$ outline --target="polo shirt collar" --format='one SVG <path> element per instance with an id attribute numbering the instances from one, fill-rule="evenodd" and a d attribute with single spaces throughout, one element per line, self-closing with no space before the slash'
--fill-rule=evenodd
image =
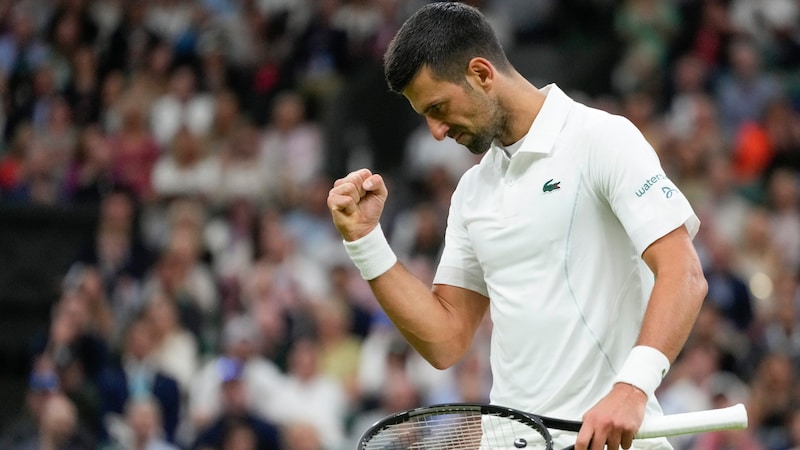
<path id="1" fill-rule="evenodd" d="M 557 137 L 566 121 L 569 110 L 574 101 L 568 96 L 555 84 L 549 84 L 539 90 L 546 95 L 543 105 L 533 122 L 527 134 L 523 137 L 524 141 L 516 153 L 532 153 L 547 154 L 551 153 Z M 504 154 L 501 146 L 495 140 L 491 147 Z"/>

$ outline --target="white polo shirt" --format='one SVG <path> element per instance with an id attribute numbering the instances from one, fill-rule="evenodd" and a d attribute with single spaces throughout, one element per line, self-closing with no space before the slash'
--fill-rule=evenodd
<path id="1" fill-rule="evenodd" d="M 640 258 L 644 250 L 657 239 L 684 224 L 693 237 L 700 224 L 687 200 L 665 174 L 654 151 L 634 125 L 626 119 L 575 102 L 553 84 L 541 89 L 548 97 L 519 149 L 510 157 L 494 144 L 479 164 L 464 174 L 453 196 L 449 213 L 445 245 L 434 283 L 458 286 L 489 296 L 492 322 L 491 362 L 493 374 L 491 402 L 535 413 L 576 420 L 610 391 L 614 377 L 636 341 L 654 280 L 652 273 Z M 662 414 L 655 399 L 648 402 L 647 414 Z"/>

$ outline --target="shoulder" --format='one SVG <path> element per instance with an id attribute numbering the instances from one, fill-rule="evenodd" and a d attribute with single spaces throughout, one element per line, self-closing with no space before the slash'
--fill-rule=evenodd
<path id="1" fill-rule="evenodd" d="M 577 104 L 574 115 L 569 122 L 569 133 L 589 144 L 597 144 L 595 146 L 610 142 L 618 142 L 622 139 L 632 136 L 641 135 L 638 129 L 628 118 L 581 104 Z"/>
<path id="2" fill-rule="evenodd" d="M 642 157 L 649 158 L 655 156 L 655 151 L 638 128 L 627 117 L 608 113 L 604 111 L 583 106 L 578 114 L 578 120 L 572 121 L 574 146 L 583 150 L 588 163 L 593 166 L 598 164 L 603 166 L 613 164 L 621 158 Z"/>

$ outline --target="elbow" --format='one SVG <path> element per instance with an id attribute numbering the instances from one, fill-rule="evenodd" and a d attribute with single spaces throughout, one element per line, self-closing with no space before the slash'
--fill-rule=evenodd
<path id="1" fill-rule="evenodd" d="M 428 359 L 428 362 L 436 369 L 441 370 L 445 370 L 451 367 L 452 367 L 453 363 L 450 362 L 445 360 L 437 359 Z"/>
<path id="2" fill-rule="evenodd" d="M 443 353 L 441 354 L 433 354 L 423 355 L 427 362 L 436 369 L 441 370 L 445 370 L 455 365 L 459 358 L 460 357 L 454 357 L 450 354 Z"/>
<path id="3" fill-rule="evenodd" d="M 466 352 L 468 347 L 463 347 L 459 345 L 440 345 L 438 346 L 430 347 L 424 351 L 419 351 L 420 354 L 430 365 L 439 370 L 445 370 L 455 365 L 462 357 Z"/>
<path id="4" fill-rule="evenodd" d="M 697 309 L 699 310 L 708 292 L 708 283 L 703 272 L 698 263 L 697 267 L 693 268 L 689 280 L 690 285 L 689 287 L 690 297 L 695 300 Z"/>

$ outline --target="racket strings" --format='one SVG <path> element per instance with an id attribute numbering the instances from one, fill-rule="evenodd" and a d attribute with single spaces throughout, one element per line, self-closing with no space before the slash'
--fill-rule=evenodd
<path id="1" fill-rule="evenodd" d="M 539 430 L 510 418 L 491 415 L 483 415 L 478 412 L 457 412 L 420 415 L 401 423 L 387 426 L 371 437 L 363 448 L 367 450 L 393 450 L 397 449 L 412 450 L 466 450 L 511 449 L 524 448 L 531 449 L 548 448 L 544 434 Z"/>

